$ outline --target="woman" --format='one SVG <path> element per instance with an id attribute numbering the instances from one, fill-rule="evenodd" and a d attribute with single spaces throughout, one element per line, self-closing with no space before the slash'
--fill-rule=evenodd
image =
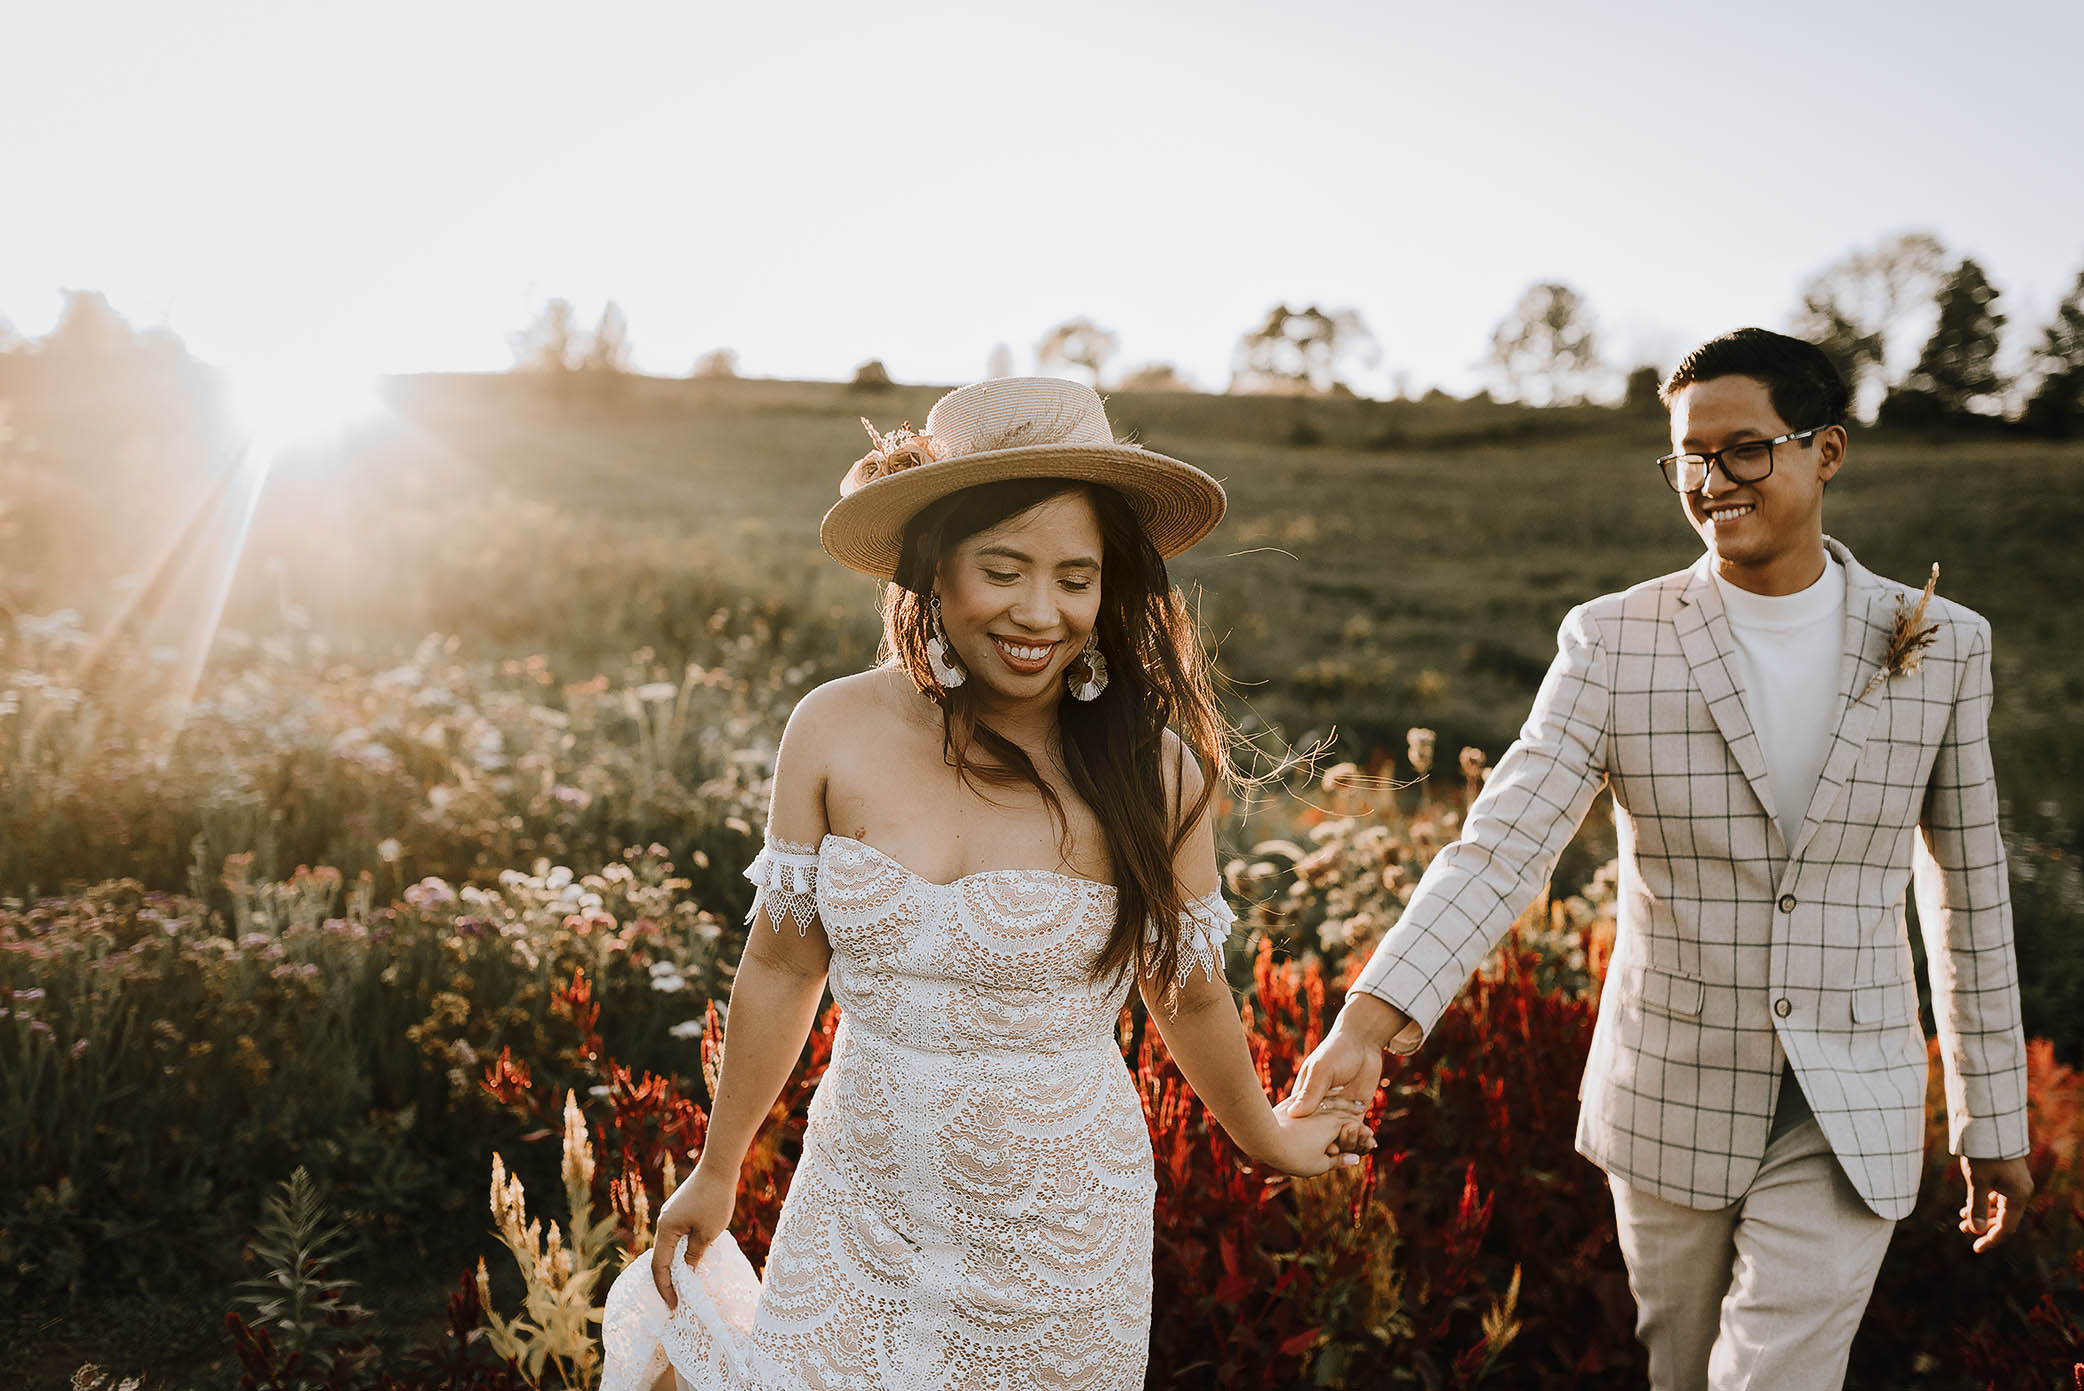
<path id="1" fill-rule="evenodd" d="M 620 1276 L 607 1304 L 605 1391 L 651 1386 L 669 1366 L 691 1388 L 1140 1387 L 1148 1348 L 1153 1170 L 1146 1123 L 1114 1033 L 1132 979 L 1184 1076 L 1253 1162 L 1300 1176 L 1324 1171 L 1372 1144 L 1355 1122 L 1363 1097 L 1303 1121 L 1269 1106 L 1221 968 L 1230 917 L 1219 887 L 1204 767 L 1225 774 L 1228 754 L 1195 633 L 1163 565 L 1215 526 L 1225 506 L 1221 486 L 1192 466 L 1115 442 L 1094 391 L 1054 379 L 1000 379 L 956 390 L 935 405 L 922 436 L 900 429 L 854 465 L 821 529 L 825 548 L 844 564 L 886 579 L 884 665 L 815 689 L 793 712 L 777 759 L 767 845 L 748 873 L 760 892 L 730 1004 L 728 1039 L 700 1162 L 659 1211 L 655 1250 Z M 844 1016 L 761 1284 L 727 1232 L 743 1156 L 798 1057 L 828 979 Z"/>

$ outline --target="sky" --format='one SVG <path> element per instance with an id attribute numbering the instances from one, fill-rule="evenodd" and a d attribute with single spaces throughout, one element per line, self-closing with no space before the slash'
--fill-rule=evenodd
<path id="1" fill-rule="evenodd" d="M 1002 341 L 1023 370 L 1052 324 L 1086 315 L 1120 336 L 1119 364 L 1171 361 L 1204 387 L 1222 387 L 1238 337 L 1279 301 L 1356 309 L 1382 345 L 1380 365 L 1351 374 L 1359 390 L 1476 388 L 1491 329 L 1532 282 L 1560 279 L 1584 295 L 1615 363 L 1670 362 L 1694 341 L 1746 322 L 1786 327 L 1805 277 L 1851 250 L 1918 228 L 1980 262 L 2001 291 L 2019 351 L 2084 268 L 2084 188 L 2074 64 L 2084 49 L 2084 4 L 1990 0 L 1972 7 L 1777 0 L 1718 6 L 1610 3 L 1054 3 L 1044 6 L 345 0 L 0 0 L 0 317 L 28 336 L 48 331 L 65 288 L 101 290 L 139 329 L 165 325 L 219 366 L 316 377 L 507 367 L 511 337 L 554 295 L 590 322 L 611 298 L 627 313 L 638 369 L 678 376 L 711 348 L 730 347 L 747 375 L 843 378 L 870 357 L 907 382 L 974 380 Z"/>

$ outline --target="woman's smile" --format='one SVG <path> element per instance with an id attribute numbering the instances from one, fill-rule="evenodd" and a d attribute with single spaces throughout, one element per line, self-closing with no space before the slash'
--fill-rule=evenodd
<path id="1" fill-rule="evenodd" d="M 1046 670 L 1049 666 L 1059 643 L 1055 641 L 1044 643 L 1024 642 L 991 633 L 991 641 L 1005 663 L 1013 671 L 1022 675 L 1034 675 Z"/>

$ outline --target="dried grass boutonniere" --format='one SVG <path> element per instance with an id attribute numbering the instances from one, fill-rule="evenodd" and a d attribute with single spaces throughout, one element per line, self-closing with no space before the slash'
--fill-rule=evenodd
<path id="1" fill-rule="evenodd" d="M 1939 575 L 1939 566 L 1935 562 L 1924 588 L 1915 605 L 1906 605 L 1900 600 L 1881 668 L 1875 672 L 1861 693 L 1862 700 L 1886 679 L 1914 671 L 1920 663 L 1924 649 L 1934 641 L 1940 625 L 1924 623 L 1928 605 L 1934 594 Z"/>

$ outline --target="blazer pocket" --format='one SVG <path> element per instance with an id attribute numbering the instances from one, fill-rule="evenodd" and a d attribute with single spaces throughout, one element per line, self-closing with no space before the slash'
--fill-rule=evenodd
<path id="1" fill-rule="evenodd" d="M 1654 967 L 1645 966 L 1639 972 L 1635 993 L 1644 1008 L 1668 1015 L 1697 1018 L 1702 1014 L 1705 996 L 1705 986 L 1703 980 L 1667 972 Z"/>
<path id="2" fill-rule="evenodd" d="M 1894 982 L 1853 987 L 1851 999 L 1851 1014 L 1854 1021 L 1862 1024 L 1879 1025 L 1900 1024 L 1914 1017 L 1916 996 L 1914 986 L 1908 983 Z"/>

